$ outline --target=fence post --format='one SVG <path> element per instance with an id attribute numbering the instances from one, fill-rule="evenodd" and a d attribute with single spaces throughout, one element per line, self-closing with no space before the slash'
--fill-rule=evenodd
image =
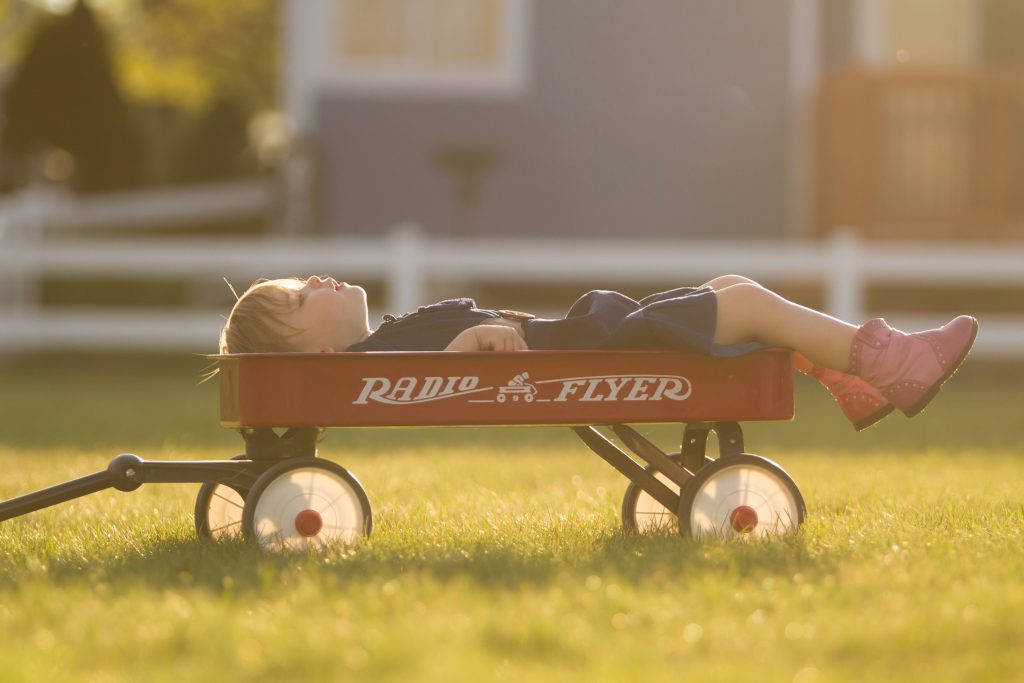
<path id="1" fill-rule="evenodd" d="M 11 265 L 10 279 L 12 286 L 10 304 L 13 310 L 20 313 L 33 312 L 39 307 L 39 287 L 41 274 L 37 260 L 44 236 L 56 198 L 54 191 L 48 188 L 33 185 L 25 188 L 13 196 L 8 206 L 3 227 L 5 235 L 10 243 L 18 247 L 23 256 L 19 262 Z"/>
<path id="2" fill-rule="evenodd" d="M 280 216 L 285 232 L 291 234 L 308 233 L 313 225 L 313 210 L 309 188 L 315 184 L 315 171 L 309 145 L 304 141 L 295 140 L 286 155 L 278 177 L 281 211 Z"/>
<path id="3" fill-rule="evenodd" d="M 855 324 L 863 323 L 864 311 L 864 289 L 865 285 L 862 264 L 862 248 L 856 232 L 852 228 L 844 227 L 835 230 L 829 239 L 826 250 L 827 262 L 824 277 L 826 309 L 828 313 L 842 320 Z"/>
<path id="4" fill-rule="evenodd" d="M 394 228 L 388 239 L 387 280 L 387 305 L 390 312 L 397 315 L 415 309 L 424 291 L 424 252 L 426 245 L 421 229 L 413 224 L 400 224 Z"/>
<path id="5" fill-rule="evenodd" d="M 13 261 L 5 257 L 9 252 L 10 245 L 15 244 L 17 239 L 16 232 L 19 228 L 17 224 L 18 210 L 16 199 L 9 198 L 5 199 L 0 198 L 0 309 L 14 307 L 15 303 L 14 294 L 19 287 L 20 271 L 14 267 Z"/>

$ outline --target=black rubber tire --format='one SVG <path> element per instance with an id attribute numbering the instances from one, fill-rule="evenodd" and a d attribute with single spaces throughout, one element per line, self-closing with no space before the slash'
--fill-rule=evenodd
<path id="1" fill-rule="evenodd" d="M 279 478 L 294 470 L 308 468 L 322 470 L 338 479 L 349 488 L 362 517 L 362 528 L 357 530 L 361 538 L 369 537 L 372 531 L 372 515 L 369 500 L 360 482 L 347 470 L 334 462 L 318 458 L 290 458 L 271 467 L 258 478 L 246 497 L 242 521 L 242 530 L 245 538 L 258 543 L 266 549 L 273 544 L 258 537 L 255 526 L 256 511 L 260 503 L 260 499 Z"/>
<path id="2" fill-rule="evenodd" d="M 624 528 L 630 532 L 640 534 L 644 533 L 637 521 L 637 505 L 641 495 L 647 494 L 634 482 L 630 482 L 624 494 L 621 509 L 621 517 Z M 682 463 L 682 453 L 666 454 L 670 460 L 677 463 Z M 656 473 L 657 469 L 648 464 L 644 469 L 650 473 Z M 666 485 L 674 490 L 678 489 L 672 481 L 665 481 Z M 706 455 L 704 461 L 704 466 L 714 461 Z M 674 516 L 677 512 L 665 510 Z"/>
<path id="3" fill-rule="evenodd" d="M 801 526 L 806 515 L 806 505 L 797 485 L 781 466 L 771 460 L 755 455 L 743 453 L 720 458 L 700 469 L 684 486 L 680 496 L 680 504 L 678 512 L 679 532 L 684 537 L 693 538 L 693 509 L 698 497 L 710 481 L 721 478 L 724 473 L 733 468 L 754 468 L 772 479 L 791 496 L 793 503 L 788 526 L 784 531 L 785 535 L 794 532 Z M 725 522 L 719 524 L 717 534 L 724 534 Z M 728 509 L 727 505 L 721 509 Z"/>
<path id="4" fill-rule="evenodd" d="M 202 540 L 214 540 L 209 521 L 209 506 L 212 498 L 219 487 L 225 487 L 233 490 L 245 500 L 248 490 L 215 483 L 203 483 L 200 488 L 197 495 L 194 510 L 194 522 L 197 535 Z M 235 455 L 231 460 L 249 460 L 247 454 Z"/>

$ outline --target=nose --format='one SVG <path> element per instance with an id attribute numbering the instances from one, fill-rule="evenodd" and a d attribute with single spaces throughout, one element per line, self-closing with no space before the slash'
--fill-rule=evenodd
<path id="1" fill-rule="evenodd" d="M 307 278 L 306 285 L 310 287 L 316 288 L 323 285 L 323 280 L 319 277 L 314 275 Z"/>

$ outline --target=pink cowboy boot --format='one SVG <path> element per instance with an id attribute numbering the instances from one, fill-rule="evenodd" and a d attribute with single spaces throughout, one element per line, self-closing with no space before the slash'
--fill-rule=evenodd
<path id="1" fill-rule="evenodd" d="M 860 376 L 880 391 L 883 396 L 910 418 L 922 411 L 942 386 L 960 367 L 970 351 L 978 332 L 978 321 L 971 316 L 959 316 L 941 328 L 910 334 L 904 333 L 889 326 L 881 318 L 868 321 L 857 331 L 851 348 L 850 373 Z"/>
<path id="2" fill-rule="evenodd" d="M 817 365 L 799 354 L 794 354 L 794 364 L 797 370 L 816 379 L 828 390 L 856 431 L 861 431 L 875 424 L 894 411 L 894 406 L 875 388 L 859 377 Z"/>
<path id="3" fill-rule="evenodd" d="M 861 378 L 819 366 L 815 366 L 808 374 L 818 380 L 831 394 L 844 414 L 851 422 L 856 431 L 861 431 L 875 424 L 893 412 L 894 406 L 876 389 Z"/>

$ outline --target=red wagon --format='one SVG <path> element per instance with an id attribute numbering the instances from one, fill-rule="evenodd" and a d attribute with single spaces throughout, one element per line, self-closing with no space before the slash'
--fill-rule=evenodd
<path id="1" fill-rule="evenodd" d="M 796 484 L 777 463 L 746 452 L 739 422 L 753 420 L 788 420 L 793 418 L 793 375 L 791 353 L 777 348 L 732 358 L 717 359 L 673 351 L 533 351 L 509 353 L 274 353 L 219 356 L 221 424 L 240 430 L 246 453 L 228 461 L 145 461 L 132 454 L 119 455 L 101 472 L 0 503 L 0 521 L 109 487 L 129 492 L 144 483 L 201 482 L 195 510 L 196 531 L 206 538 L 241 532 L 266 547 L 293 548 L 356 540 L 372 531 L 370 501 L 356 477 L 339 465 L 315 456 L 324 431 L 327 427 L 568 425 L 592 450 L 631 480 L 622 504 L 623 524 L 636 531 L 675 525 L 684 536 L 719 534 L 763 537 L 787 534 L 801 525 L 806 508 Z M 679 452 L 665 453 L 631 427 L 630 423 L 679 423 L 685 425 Z M 716 432 L 720 457 L 707 456 L 707 436 Z M 602 430 L 611 433 L 633 456 L 614 443 Z"/>

